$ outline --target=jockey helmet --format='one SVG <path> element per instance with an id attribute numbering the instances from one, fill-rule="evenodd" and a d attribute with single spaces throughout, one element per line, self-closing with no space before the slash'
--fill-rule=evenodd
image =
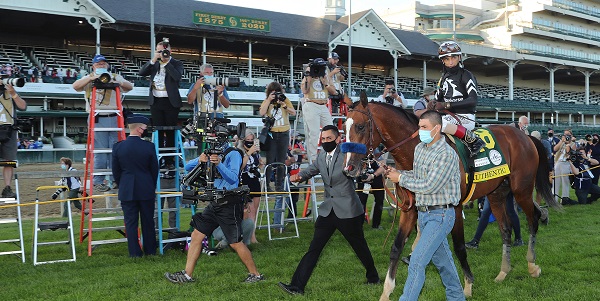
<path id="1" fill-rule="evenodd" d="M 462 55 L 461 49 L 459 45 L 456 42 L 452 41 L 446 41 L 448 42 L 444 42 L 439 46 L 438 50 L 439 58 L 441 59 L 442 57 L 456 55 Z"/>

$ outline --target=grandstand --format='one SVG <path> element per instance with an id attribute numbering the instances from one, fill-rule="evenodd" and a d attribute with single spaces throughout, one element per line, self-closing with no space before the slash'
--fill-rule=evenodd
<path id="1" fill-rule="evenodd" d="M 482 0 L 480 9 L 457 5 L 457 36 L 467 57 L 464 64 L 477 76 L 481 101 L 478 107 L 478 117 L 486 123 L 502 123 L 512 121 L 520 115 L 529 115 L 532 123 L 539 126 L 551 124 L 557 128 L 577 125 L 584 128 L 597 125 L 596 117 L 600 110 L 599 75 L 595 73 L 600 67 L 596 49 L 588 45 L 600 46 L 600 34 L 587 21 L 600 21 L 595 14 L 582 14 L 580 10 L 595 11 L 597 5 L 594 1 L 583 1 L 581 6 L 568 5 L 568 1 L 537 1 L 535 5 L 524 1 L 514 1 Z M 188 0 L 168 2 L 174 12 L 170 18 L 157 18 L 158 37 L 169 36 L 173 45 L 173 55 L 184 62 L 184 73 L 180 88 L 182 96 L 196 79 L 203 60 L 214 66 L 216 76 L 241 77 L 243 84 L 238 88 L 231 88 L 233 105 L 225 114 L 246 117 L 256 117 L 265 84 L 273 80 L 283 83 L 290 94 L 297 94 L 302 75 L 302 66 L 310 58 L 325 57 L 330 50 L 336 50 L 342 57 L 341 63 L 348 68 L 348 16 L 334 15 L 316 18 Z M 135 0 L 125 2 L 116 0 L 54 1 L 44 8 L 23 6 L 18 0 L 9 0 L 0 4 L 0 9 L 7 17 L 1 20 L 0 63 L 21 65 L 25 76 L 32 66 L 87 72 L 96 49 L 96 36 L 100 35 L 100 50 L 116 70 L 135 84 L 136 88 L 126 96 L 126 107 L 147 114 L 146 100 L 148 80 L 137 75 L 140 67 L 149 59 L 149 31 L 145 1 Z M 437 45 L 432 40 L 451 39 L 452 8 L 445 4 L 429 6 L 417 2 L 404 10 L 379 15 L 372 10 L 352 14 L 352 86 L 349 93 L 365 90 L 371 98 L 380 94 L 385 79 L 396 79 L 398 88 L 407 98 L 416 99 L 425 86 L 435 86 L 439 77 L 440 64 L 436 57 Z M 26 131 L 32 136 L 60 134 L 80 135 L 86 123 L 83 94 L 74 92 L 69 85 L 76 79 L 42 76 L 39 83 L 27 85 L 19 91 L 29 103 L 29 109 L 19 115 L 34 117 L 37 123 Z M 270 31 L 264 32 L 214 26 L 193 23 L 191 15 L 193 10 L 270 20 Z M 567 36 L 554 48 L 537 47 L 555 43 L 557 33 Z M 73 13 L 80 3 L 90 3 L 86 12 Z M 185 106 L 180 117 L 184 120 L 189 116 L 191 108 Z M 165 4 L 168 0 L 156 0 L 158 6 Z M 336 14 L 343 10 L 328 9 Z M 103 26 L 94 26 L 99 19 Z M 52 31 L 44 30 L 51 24 Z M 554 49 L 572 49 L 558 52 Z M 18 20 L 33 20 L 24 23 Z"/>

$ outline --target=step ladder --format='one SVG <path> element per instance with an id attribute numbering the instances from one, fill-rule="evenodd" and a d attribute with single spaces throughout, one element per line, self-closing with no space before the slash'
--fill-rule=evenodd
<path id="1" fill-rule="evenodd" d="M 95 147 L 95 132 L 117 132 L 117 140 L 121 141 L 125 140 L 125 131 L 121 91 L 119 87 L 115 87 L 116 107 L 100 108 L 96 108 L 96 87 L 93 87 L 91 93 L 89 122 L 84 177 L 82 185 L 83 191 L 83 196 L 87 198 L 82 202 L 82 211 L 79 238 L 81 244 L 87 237 L 88 243 L 88 256 L 92 256 L 92 252 L 98 245 L 126 242 L 126 237 L 111 239 L 98 240 L 94 241 L 92 234 L 95 231 L 116 231 L 125 237 L 125 233 L 124 220 L 121 209 L 108 208 L 94 209 L 93 204 L 94 189 L 93 180 L 93 176 L 103 176 L 112 175 L 111 169 L 104 169 L 94 170 L 94 162 L 96 154 L 106 154 L 110 155 L 112 152 L 112 147 L 104 149 L 99 149 Z M 95 117 L 106 114 L 116 114 L 117 120 L 117 128 L 99 128 L 95 126 Z M 94 213 L 118 214 L 118 216 L 114 216 L 93 217 Z M 102 227 L 94 226 L 98 221 L 108 225 Z M 116 227 L 115 223 L 121 224 Z"/>
<path id="2" fill-rule="evenodd" d="M 33 262 L 34 266 L 43 264 L 63 262 L 75 262 L 76 258 L 74 236 L 72 224 L 72 216 L 70 204 L 70 199 L 66 200 L 68 210 L 67 211 L 67 220 L 46 222 L 40 222 L 39 219 L 39 192 L 46 190 L 54 190 L 62 188 L 70 189 L 66 186 L 41 186 L 36 189 L 35 211 L 34 226 L 33 253 Z M 39 246 L 59 245 L 62 244 L 70 244 L 71 257 L 66 259 L 53 260 L 47 261 L 38 261 L 38 250 Z M 68 230 L 68 240 L 53 241 L 49 240 L 42 242 L 39 241 L 40 232 L 46 230 L 57 231 L 55 230 Z M 62 203 L 60 203 L 61 207 Z"/>
<path id="3" fill-rule="evenodd" d="M 266 165 L 265 172 L 261 176 L 261 202 L 257 211 L 261 213 L 260 222 L 258 224 L 259 218 L 257 213 L 255 224 L 257 229 L 268 229 L 269 240 L 273 240 L 291 238 L 298 238 L 299 234 L 295 211 L 291 203 L 291 197 L 288 173 L 287 172 L 287 167 L 284 163 L 277 162 Z M 276 193 L 268 193 L 269 180 L 266 176 L 266 170 L 271 167 L 273 170 L 284 171 L 285 176 L 283 180 L 283 191 Z M 286 222 L 290 222 L 293 223 L 295 232 L 290 236 L 283 236 L 274 238 L 272 234 L 275 229 L 282 233 Z M 287 212 L 287 208 L 293 216 L 290 218 L 282 218 Z M 270 203 L 270 199 L 275 199 L 275 204 L 274 208 L 271 208 Z M 263 219 L 265 213 L 266 215 L 266 225 L 263 225 Z M 273 216 L 273 223 L 271 223 L 271 216 Z"/>
<path id="4" fill-rule="evenodd" d="M 14 255 L 21 258 L 21 262 L 25 263 L 25 255 L 23 237 L 22 225 L 21 208 L 19 194 L 18 176 L 19 175 L 15 174 L 15 188 L 16 198 L 0 198 L 0 206 L 12 207 L 16 207 L 16 217 L 4 218 L 0 218 L 0 228 L 3 233 L 9 232 L 4 229 L 13 228 L 9 224 L 17 224 L 19 234 L 18 238 L 0 240 L 0 244 L 7 244 L 16 245 L 20 249 L 0 252 L 0 256 L 3 255 Z M 6 166 L 5 162 L 0 162 L 0 166 Z M 10 161 L 15 163 L 14 165 L 8 164 L 11 166 L 16 166 L 16 161 Z"/>
<path id="5" fill-rule="evenodd" d="M 156 188 L 156 199 L 157 203 L 156 210 L 156 228 L 158 239 L 157 238 L 160 254 L 164 254 L 164 249 L 167 243 L 186 241 L 186 237 L 167 239 L 163 239 L 163 232 L 168 232 L 179 231 L 180 227 L 180 211 L 182 203 L 181 178 L 181 173 L 179 172 L 180 164 L 186 163 L 181 132 L 181 127 L 177 126 L 155 126 L 152 136 L 152 140 L 155 146 L 157 157 L 159 162 L 166 157 L 174 157 L 175 170 L 171 171 L 164 169 L 160 170 Z M 174 147 L 160 147 L 160 134 L 167 130 L 174 131 Z M 169 224 L 167 228 L 163 226 L 163 213 L 175 212 L 175 225 Z M 175 198 L 175 207 L 171 208 L 163 208 L 164 201 L 168 201 L 168 198 Z M 165 179 L 173 176 L 174 187 L 163 187 L 162 183 Z"/>

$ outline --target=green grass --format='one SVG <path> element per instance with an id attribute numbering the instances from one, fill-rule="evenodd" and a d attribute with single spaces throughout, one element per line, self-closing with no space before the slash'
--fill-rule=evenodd
<path id="1" fill-rule="evenodd" d="M 290 297 L 276 286 L 279 281 L 288 282 L 312 237 L 313 223 L 299 222 L 301 238 L 268 241 L 266 229 L 257 232 L 260 244 L 250 246 L 259 271 L 265 275 L 267 280 L 256 284 L 242 284 L 246 271 L 234 252 L 224 251 L 213 257 L 201 256 L 195 274 L 197 282 L 189 285 L 174 285 L 163 278 L 164 273 L 183 269 L 186 255 L 172 250 L 163 256 L 135 259 L 128 258 L 126 244 L 103 245 L 96 249 L 91 257 L 87 256 L 86 244 L 76 244 L 78 262 L 49 264 L 33 267 L 31 256 L 33 220 L 25 220 L 24 227 L 27 260 L 24 265 L 15 256 L 1 256 L 0 260 L 2 300 L 266 300 L 379 300 L 383 285 L 365 285 L 365 271 L 343 237 L 337 232 L 324 251 L 307 287 L 305 297 Z M 491 224 L 481 240 L 479 249 L 468 251 L 469 261 L 475 277 L 472 300 L 598 300 L 600 295 L 600 244 L 598 211 L 600 203 L 586 206 L 569 206 L 563 214 L 551 210 L 550 226 L 540 226 L 537 240 L 537 263 L 542 267 L 542 276 L 535 280 L 527 274 L 526 247 L 512 248 L 512 270 L 504 282 L 495 284 L 494 279 L 500 268 L 501 241 L 496 223 Z M 381 277 L 384 278 L 389 260 L 389 249 L 395 231 L 383 247 L 392 219 L 384 212 L 383 226 L 387 230 L 374 230 L 365 225 L 365 234 Z M 444 290 L 436 269 L 430 265 L 427 269 L 427 277 L 420 300 L 445 300 Z M 68 251 L 66 246 L 41 247 L 39 254 L 41 260 L 66 257 Z M 466 209 L 466 240 L 473 236 L 477 223 L 476 209 Z M 395 291 L 390 300 L 399 299 L 408 268 L 400 263 Z M 17 232 L 15 227 L 0 225 L 0 239 L 13 238 Z M 66 231 L 46 232 L 39 233 L 45 237 L 66 237 Z M 520 213 L 524 241 L 528 239 L 525 217 Z M 102 234 L 109 238 L 117 238 L 116 232 Z M 79 228 L 79 219 L 74 220 L 77 237 Z M 403 253 L 407 255 L 413 235 Z"/>

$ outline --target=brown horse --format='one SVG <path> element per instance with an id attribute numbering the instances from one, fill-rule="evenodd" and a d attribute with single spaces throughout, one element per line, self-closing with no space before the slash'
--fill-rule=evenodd
<path id="1" fill-rule="evenodd" d="M 495 281 L 502 281 L 510 271 L 511 226 L 505 212 L 506 196 L 509 190 L 513 192 L 515 199 L 526 215 L 530 233 L 527 257 L 529 274 L 533 277 L 539 277 L 541 269 L 535 262 L 535 246 L 538 223 L 541 213 L 532 197 L 534 187 L 548 205 L 557 209 L 562 208 L 552 196 L 548 165 L 543 146 L 537 139 L 531 139 L 513 126 L 496 125 L 488 127 L 494 134 L 511 172 L 509 175 L 477 184 L 471 199 L 488 196 L 493 214 L 497 219 L 503 242 L 501 269 Z M 368 103 L 366 97 L 361 97 L 360 101 L 351 106 L 346 122 L 347 141 L 365 144 L 369 155 L 382 142 L 393 156 L 397 169 L 413 170 L 414 149 L 419 142 L 413 134 L 418 131 L 418 119 L 413 113 L 387 104 L 374 102 Z M 395 286 L 395 279 L 400 255 L 409 236 L 417 221 L 417 209 L 413 206 L 400 214 L 399 231 L 391 250 L 390 261 L 382 295 L 380 300 L 388 300 Z M 462 211 L 462 205 L 457 207 L 455 224 L 451 233 L 455 252 L 464 273 L 464 296 L 472 296 L 473 275 L 469 266 L 465 247 Z M 365 155 L 347 153 L 345 167 L 347 175 L 356 177 L 362 172 Z M 467 195 L 464 168 L 461 163 L 462 178 L 461 187 L 463 200 Z M 396 192 L 401 191 L 396 184 Z"/>

